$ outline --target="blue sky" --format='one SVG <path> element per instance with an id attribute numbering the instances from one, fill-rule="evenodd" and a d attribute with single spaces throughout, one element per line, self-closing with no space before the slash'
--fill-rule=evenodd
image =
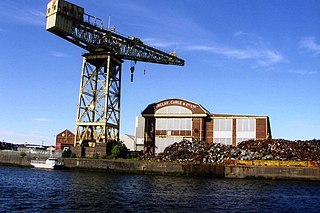
<path id="1" fill-rule="evenodd" d="M 198 1 L 194 0 L 176 1 L 167 0 L 159 1 L 137 0 L 97 0 L 93 1 L 73 0 L 72 2 L 85 8 L 85 12 L 103 19 L 106 24 L 109 16 L 117 31 L 125 35 L 138 37 L 148 44 L 170 52 L 176 51 L 178 55 L 186 61 L 186 65 L 181 67 L 142 63 L 137 63 L 134 82 L 130 83 L 130 61 L 123 63 L 121 110 L 121 133 L 134 134 L 135 118 L 149 104 L 167 98 L 182 98 L 201 104 L 212 113 L 268 115 L 270 118 L 273 137 L 292 140 L 320 138 L 320 2 L 309 0 L 264 0 L 255 1 L 243 0 L 236 1 L 226 0 L 214 1 L 208 0 Z M 54 144 L 56 134 L 66 129 L 75 130 L 75 124 L 82 60 L 84 50 L 50 33 L 45 31 L 45 13 L 47 1 L 13 0 L 0 0 L 0 40 L 1 44 L 0 65 L 0 140 L 18 143 Z"/>

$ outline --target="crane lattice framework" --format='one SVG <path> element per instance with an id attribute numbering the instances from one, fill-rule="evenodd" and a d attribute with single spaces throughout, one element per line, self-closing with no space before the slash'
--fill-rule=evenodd
<path id="1" fill-rule="evenodd" d="M 53 0 L 48 3 L 46 14 L 47 20 L 46 29 L 50 32 L 88 51 L 83 57 L 83 61 L 79 96 L 77 118 L 76 123 L 75 146 L 95 146 L 95 143 L 102 142 L 106 143 L 110 140 L 119 140 L 120 120 L 121 69 L 123 60 L 128 60 L 182 66 L 184 65 L 184 60 L 177 57 L 175 53 L 167 53 L 147 45 L 142 42 L 139 38 L 133 37 L 129 37 L 116 33 L 114 29 L 104 29 L 102 20 L 93 16 L 84 13 L 84 8 L 78 6 L 63 0 Z"/>

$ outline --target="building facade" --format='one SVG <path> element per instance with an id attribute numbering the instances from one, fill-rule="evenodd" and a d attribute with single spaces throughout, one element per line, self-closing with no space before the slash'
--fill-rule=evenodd
<path id="1" fill-rule="evenodd" d="M 151 155 L 163 152 L 165 148 L 175 142 L 179 142 L 184 139 L 192 141 L 204 141 L 208 143 L 221 143 L 235 146 L 242 141 L 250 139 L 262 139 L 271 138 L 271 133 L 270 124 L 268 116 L 238 115 L 212 114 L 201 105 L 182 99 L 167 99 L 148 105 L 147 107 L 142 113 L 142 117 L 144 120 L 143 129 L 141 125 L 143 122 L 139 121 L 140 126 L 135 129 L 144 130 L 143 140 L 144 144 L 144 152 Z M 141 134 L 136 136 L 136 140 L 141 142 L 142 137 Z"/>
<path id="2" fill-rule="evenodd" d="M 121 134 L 120 137 L 120 141 L 122 141 L 126 146 L 129 151 L 134 151 L 135 149 L 135 136 L 127 134 Z"/>
<path id="3" fill-rule="evenodd" d="M 58 150 L 64 150 L 62 149 L 66 148 L 70 149 L 75 146 L 74 145 L 75 135 L 69 130 L 67 129 L 63 131 L 56 136 L 56 144 L 55 149 Z"/>
<path id="4" fill-rule="evenodd" d="M 134 150 L 137 151 L 143 151 L 144 149 L 144 144 L 145 126 L 145 121 L 144 117 L 140 116 L 138 116 L 136 117 L 135 134 L 135 140 L 134 144 L 135 144 Z"/>

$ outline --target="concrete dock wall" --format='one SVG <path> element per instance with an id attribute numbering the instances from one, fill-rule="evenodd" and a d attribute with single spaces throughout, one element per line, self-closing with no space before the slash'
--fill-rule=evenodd
<path id="1" fill-rule="evenodd" d="M 264 179 L 283 179 L 316 180 L 320 180 L 320 168 L 318 167 L 277 167 L 257 166 L 225 166 L 225 178 L 250 178 L 259 179 L 257 178 Z"/>
<path id="2" fill-rule="evenodd" d="M 102 170 L 120 172 L 138 173 L 147 174 L 160 174 L 171 175 L 194 176 L 221 177 L 224 177 L 224 166 L 215 166 L 208 164 L 183 164 L 177 163 L 155 162 L 144 161 L 130 160 L 105 160 L 83 159 L 64 159 L 64 163 L 67 168 L 74 169 L 79 169 Z"/>
<path id="3" fill-rule="evenodd" d="M 31 167 L 30 163 L 32 159 L 33 160 L 37 158 L 36 157 L 28 155 L 26 156 L 22 156 L 20 152 L 8 151 L 0 151 L 0 164 L 5 165 L 23 166 L 29 166 Z"/>
<path id="4" fill-rule="evenodd" d="M 63 160 L 67 169 L 79 169 L 96 171 L 121 172 L 131 173 L 150 174 L 175 175 L 186 176 L 195 176 L 221 178 L 242 178 L 265 179 L 281 179 L 304 180 L 320 180 L 320 167 L 311 168 L 313 167 L 280 167 L 258 166 L 239 166 L 231 165 L 219 166 L 211 164 L 176 163 L 161 162 L 130 160 L 107 160 L 97 159 L 75 158 L 64 158 Z M 30 167 L 31 160 L 38 158 L 34 156 L 26 156 L 22 157 L 21 155 L 9 153 L 0 152 L 0 165 L 26 166 Z"/>

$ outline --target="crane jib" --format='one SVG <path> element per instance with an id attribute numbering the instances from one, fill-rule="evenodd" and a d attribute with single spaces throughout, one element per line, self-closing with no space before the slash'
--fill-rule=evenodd
<path id="1" fill-rule="evenodd" d="M 54 0 L 48 3 L 47 12 L 46 11 L 47 22 L 46 29 L 56 35 L 90 52 L 105 51 L 109 52 L 125 60 L 130 60 L 173 65 L 184 66 L 184 60 L 176 56 L 176 53 L 168 53 L 145 44 L 137 37 L 127 37 L 115 32 L 114 29 L 107 30 L 103 28 L 103 21 L 100 19 L 84 13 L 84 8 L 78 6 L 63 0 Z"/>

